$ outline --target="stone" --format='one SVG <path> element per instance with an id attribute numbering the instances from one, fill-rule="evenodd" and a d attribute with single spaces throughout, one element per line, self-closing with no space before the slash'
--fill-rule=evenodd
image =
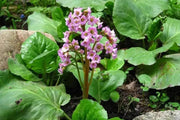
<path id="1" fill-rule="evenodd" d="M 0 70 L 3 70 L 8 68 L 7 62 L 8 60 L 8 58 L 14 58 L 15 55 L 20 52 L 21 46 L 24 41 L 31 35 L 37 31 L 18 30 L 0 30 Z M 54 41 L 55 41 L 52 35 L 45 33 L 43 33 L 44 35 Z"/>
<path id="2" fill-rule="evenodd" d="M 180 110 L 168 110 L 166 111 L 153 112 L 149 112 L 143 115 L 138 116 L 132 120 L 180 120 Z"/>

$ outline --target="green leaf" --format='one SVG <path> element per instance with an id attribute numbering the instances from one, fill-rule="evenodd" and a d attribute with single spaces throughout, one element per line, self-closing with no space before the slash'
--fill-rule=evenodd
<path id="1" fill-rule="evenodd" d="M 158 60 L 154 65 L 148 66 L 143 66 L 139 67 L 139 71 L 137 76 L 139 80 L 143 85 L 148 87 L 149 88 L 160 89 L 164 89 L 168 87 L 170 87 L 179 86 L 180 84 L 179 77 L 180 79 L 180 54 L 173 54 L 171 55 L 165 56 L 165 57 Z"/>
<path id="2" fill-rule="evenodd" d="M 148 16 L 152 18 L 155 17 L 165 10 L 167 10 L 169 7 L 169 1 L 167 0 L 134 0 L 143 13 L 144 13 Z"/>
<path id="3" fill-rule="evenodd" d="M 156 62 L 155 58 L 156 54 L 153 53 L 155 52 L 145 50 L 145 49 L 138 47 L 133 47 L 125 51 L 125 60 L 126 60 L 131 64 L 135 65 L 136 66 L 141 64 L 150 65 L 154 64 Z"/>
<path id="4" fill-rule="evenodd" d="M 111 59 L 113 58 L 109 59 L 107 58 L 101 59 L 100 63 L 102 64 L 105 69 L 110 70 L 118 70 L 122 68 L 124 64 L 124 50 L 118 50 L 117 57 L 116 59 Z"/>
<path id="5" fill-rule="evenodd" d="M 52 120 L 58 120 L 58 118 L 64 114 L 63 110 L 59 107 L 67 104 L 70 100 L 70 95 L 66 94 L 64 85 L 62 85 L 54 87 L 50 87 L 43 85 L 39 83 L 28 82 L 20 81 L 14 78 L 10 78 L 12 79 L 7 79 L 5 80 L 9 82 L 2 89 L 0 83 L 0 95 L 1 93 L 0 102 L 1 109 L 0 114 L 0 118 L 3 120 L 47 120 L 45 119 Z M 0 81 L 5 79 L 6 78 L 0 77 Z"/>
<path id="6" fill-rule="evenodd" d="M 172 42 L 176 42 L 179 47 L 180 45 L 180 38 L 179 40 L 180 36 L 180 20 L 175 19 L 171 18 L 167 18 L 167 20 L 165 24 L 163 25 L 164 29 L 160 37 L 160 40 L 165 44 Z"/>
<path id="7" fill-rule="evenodd" d="M 146 16 L 136 4 L 133 0 L 116 0 L 114 4 L 113 16 L 114 24 L 116 28 L 120 34 L 124 35 L 133 39 L 143 39 L 145 38 L 145 34 L 150 23 L 151 23 L 151 19 Z"/>
<path id="8" fill-rule="evenodd" d="M 162 93 L 162 97 L 161 95 L 160 100 L 162 102 L 166 102 L 170 99 L 167 95 L 166 93 Z"/>
<path id="9" fill-rule="evenodd" d="M 168 102 L 169 106 L 170 104 L 171 106 L 176 108 L 180 106 L 180 104 L 177 102 Z"/>
<path id="10" fill-rule="evenodd" d="M 131 101 L 134 102 L 140 102 L 140 99 L 136 97 L 131 97 Z"/>
<path id="11" fill-rule="evenodd" d="M 150 42 L 151 41 L 155 41 L 159 36 L 161 32 L 160 31 L 162 26 L 161 19 L 162 18 L 157 18 L 159 17 L 155 18 L 149 27 L 147 33 L 148 41 Z"/>
<path id="12" fill-rule="evenodd" d="M 53 20 L 49 18 L 43 14 L 41 13 L 35 12 L 29 16 L 28 17 L 27 21 L 28 25 L 28 30 L 33 30 L 37 31 L 51 33 L 49 34 L 53 35 L 54 38 L 59 41 L 57 30 L 57 26 L 61 23 L 60 22 Z"/>
<path id="13" fill-rule="evenodd" d="M 116 88 L 122 85 L 125 79 L 126 79 L 126 75 L 123 71 L 119 70 L 114 71 L 114 70 L 102 72 L 101 73 L 99 69 L 95 69 L 93 79 L 89 89 L 89 95 L 90 95 L 96 99 L 96 100 L 100 102 L 102 100 L 106 101 L 110 99 L 110 96 L 111 92 L 115 91 Z M 75 76 L 79 83 L 80 83 L 79 77 L 78 74 L 76 67 L 72 66 L 69 66 L 68 69 L 68 71 L 72 72 L 74 76 Z M 82 69 L 80 69 L 80 74 L 82 82 L 84 83 L 84 73 Z M 90 80 L 91 71 L 89 74 L 89 78 Z M 80 64 L 79 66 L 81 68 L 82 68 Z"/>
<path id="14" fill-rule="evenodd" d="M 36 32 L 38 33 L 36 33 L 32 35 L 22 44 L 20 53 L 23 60 L 28 68 L 31 69 L 37 73 L 41 74 L 45 73 L 43 72 L 49 73 L 57 69 L 58 65 L 58 56 L 57 52 L 59 48 L 57 44 L 53 41 L 46 37 L 40 33 Z"/>
<path id="15" fill-rule="evenodd" d="M 69 28 L 65 25 L 65 21 L 61 23 L 57 28 L 58 37 L 61 38 L 65 37 L 64 36 L 63 32 L 67 31 L 68 29 Z"/>
<path id="16" fill-rule="evenodd" d="M 106 58 L 103 59 L 99 62 L 108 70 L 119 70 L 124 64 L 124 60 L 122 60 L 122 59 L 118 57 L 119 58 L 114 59 L 110 59 Z"/>
<path id="17" fill-rule="evenodd" d="M 61 5 L 61 6 L 71 8 L 71 9 L 74 8 L 83 7 L 81 8 L 86 8 L 91 7 L 89 8 L 94 8 L 98 11 L 103 11 L 105 7 L 105 5 L 108 1 L 112 1 L 110 0 L 75 0 L 77 1 L 71 0 L 57 0 L 55 1 Z"/>
<path id="18" fill-rule="evenodd" d="M 157 108 L 157 105 L 155 104 L 150 104 L 149 106 L 152 108 Z"/>
<path id="19" fill-rule="evenodd" d="M 81 100 L 79 105 L 78 105 L 73 113 L 72 118 L 72 120 L 107 120 L 108 118 L 107 113 L 102 106 L 98 103 L 94 101 L 86 99 L 82 99 L 84 100 Z"/>
<path id="20" fill-rule="evenodd" d="M 8 60 L 8 67 L 11 73 L 12 73 L 23 78 L 23 79 L 31 81 L 38 81 L 43 80 L 39 78 L 29 70 L 27 69 L 23 63 L 21 56 L 18 54 L 16 55 L 16 59 L 14 60 L 10 58 Z"/>
<path id="21" fill-rule="evenodd" d="M 124 120 L 119 118 L 119 117 L 115 117 L 108 120 Z"/>
<path id="22" fill-rule="evenodd" d="M 169 43 L 164 45 L 163 46 L 152 51 L 148 51 L 143 48 L 139 47 L 133 47 L 126 50 L 125 51 L 124 55 L 124 59 L 128 61 L 129 63 L 134 65 L 136 66 L 142 64 L 147 65 L 151 65 L 155 63 L 156 62 L 155 58 L 157 54 L 165 52 L 170 49 L 171 46 L 173 46 L 173 43 Z"/>
<path id="23" fill-rule="evenodd" d="M 118 70 L 116 71 L 105 71 L 105 72 L 101 74 L 103 75 L 97 75 L 100 73 L 94 73 L 94 75 L 92 83 L 89 90 L 89 94 L 93 97 L 100 102 L 100 100 L 102 100 L 106 101 L 110 99 L 110 95 L 115 89 L 123 84 L 125 79 L 126 79 L 126 74 L 122 71 Z"/>
<path id="24" fill-rule="evenodd" d="M 116 91 L 114 91 L 110 93 L 110 98 L 111 98 L 114 103 L 115 101 L 115 103 L 119 101 L 120 96 L 118 92 Z"/>
<path id="25" fill-rule="evenodd" d="M 65 21 L 63 13 L 63 11 L 59 6 L 57 7 L 52 8 L 52 12 L 51 15 L 53 20 L 60 21 Z"/>
<path id="26" fill-rule="evenodd" d="M 160 100 L 154 95 L 150 95 L 152 96 L 149 96 L 150 101 L 152 101 L 154 103 L 158 102 Z"/>
<path id="27" fill-rule="evenodd" d="M 13 75 L 12 77 L 12 74 L 10 74 L 9 70 L 7 70 L 1 71 L 0 69 L 0 91 L 2 89 L 8 84 L 10 79 L 12 79 Z"/>

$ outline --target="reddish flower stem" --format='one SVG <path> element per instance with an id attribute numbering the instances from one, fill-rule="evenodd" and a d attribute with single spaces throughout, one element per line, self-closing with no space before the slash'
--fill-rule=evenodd
<path id="1" fill-rule="evenodd" d="M 87 99 L 88 98 L 89 86 L 88 80 L 89 72 L 89 60 L 87 58 L 87 48 L 85 48 L 85 63 L 83 67 L 84 71 L 84 81 L 83 94 L 83 99 Z"/>

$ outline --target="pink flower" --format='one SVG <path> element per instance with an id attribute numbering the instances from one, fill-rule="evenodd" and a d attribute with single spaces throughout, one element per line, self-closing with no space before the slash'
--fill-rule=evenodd
<path id="1" fill-rule="evenodd" d="M 84 39 L 90 36 L 90 33 L 87 31 L 83 32 L 82 31 L 81 38 Z"/>
<path id="2" fill-rule="evenodd" d="M 98 22 L 97 27 L 98 25 L 98 29 L 101 29 L 102 27 L 103 22 Z"/>
<path id="3" fill-rule="evenodd" d="M 64 67 L 65 67 L 63 63 L 60 63 L 59 66 L 58 72 L 62 74 L 63 74 Z"/>
<path id="4" fill-rule="evenodd" d="M 81 42 L 81 45 L 87 48 L 90 44 L 91 43 L 87 40 L 85 40 Z"/>
<path id="5" fill-rule="evenodd" d="M 96 50 L 96 52 L 102 51 L 104 47 L 103 48 L 103 44 L 102 44 L 98 42 L 98 44 L 97 42 L 94 49 Z"/>
<path id="6" fill-rule="evenodd" d="M 88 37 L 87 39 L 90 43 L 94 43 L 95 41 L 92 37 Z"/>
<path id="7" fill-rule="evenodd" d="M 97 31 L 96 27 L 90 27 L 89 26 L 88 31 L 91 35 L 92 36 L 96 36 L 97 35 Z"/>
<path id="8" fill-rule="evenodd" d="M 70 42 L 69 41 L 69 39 L 64 37 L 64 38 L 61 39 L 66 43 Z"/>
<path id="9" fill-rule="evenodd" d="M 107 53 L 111 54 L 113 52 L 113 48 L 110 46 L 109 45 L 106 49 L 106 54 L 109 54 Z"/>
<path id="10" fill-rule="evenodd" d="M 102 35 L 98 35 L 98 33 L 95 37 L 97 42 L 98 42 L 102 39 Z"/>
<path id="11" fill-rule="evenodd" d="M 103 27 L 102 30 L 103 34 L 107 36 L 109 36 L 111 33 L 111 31 L 109 27 Z"/>
<path id="12" fill-rule="evenodd" d="M 60 74 L 64 74 L 63 73 L 64 68 L 60 67 L 59 67 L 58 71 Z"/>
<path id="13" fill-rule="evenodd" d="M 101 56 L 100 58 L 100 56 L 96 54 L 97 55 L 94 55 L 93 59 L 92 57 L 92 62 L 99 63 L 100 63 Z"/>
<path id="14" fill-rule="evenodd" d="M 116 37 L 114 30 L 111 31 L 111 36 L 114 37 Z"/>
<path id="15" fill-rule="evenodd" d="M 63 52 L 67 52 L 69 49 L 69 45 L 68 44 L 64 44 L 61 50 Z"/>
<path id="16" fill-rule="evenodd" d="M 82 9 L 83 8 L 78 8 L 74 9 L 74 14 L 73 15 L 77 17 L 82 15 L 82 11 L 81 13 Z"/>
<path id="17" fill-rule="evenodd" d="M 74 22 L 73 26 L 77 26 L 77 29 L 80 24 L 81 24 L 81 20 L 79 18 L 75 18 L 73 22 Z"/>
<path id="18" fill-rule="evenodd" d="M 73 39 L 72 44 L 74 46 L 79 45 L 78 40 Z"/>
<path id="19" fill-rule="evenodd" d="M 81 8 L 76 8 L 78 9 L 74 9 L 74 12 L 69 14 L 68 18 L 66 20 L 66 24 L 68 27 L 68 31 L 64 32 L 64 36 L 63 41 L 65 42 L 63 46 L 58 50 L 58 54 L 61 59 L 62 63 L 59 64 L 59 68 L 58 71 L 62 74 L 66 66 L 70 65 L 72 61 L 70 60 L 72 56 L 71 56 L 70 52 L 76 52 L 76 54 L 80 54 L 78 56 L 82 57 L 81 60 L 86 60 L 85 56 L 86 56 L 90 63 L 89 66 L 91 69 L 96 68 L 98 63 L 100 63 L 101 58 L 97 53 L 103 50 L 104 49 L 106 50 L 106 54 L 111 54 L 113 59 L 117 57 L 117 50 L 116 46 L 117 38 L 113 29 L 112 32 L 109 27 L 102 27 L 103 23 L 103 22 L 100 21 L 100 19 L 93 16 L 91 16 L 91 10 L 89 7 L 86 11 Z M 69 37 L 70 35 L 75 33 L 76 34 L 81 34 L 82 41 L 79 41 L 74 39 L 71 41 Z M 105 44 L 100 43 L 102 37 L 105 37 L 109 40 L 105 42 Z M 88 56 L 82 54 L 86 53 L 85 52 L 85 48 Z"/>
<path id="20" fill-rule="evenodd" d="M 93 57 L 94 57 L 96 53 L 92 50 L 88 52 L 87 55 L 88 60 L 89 59 L 93 59 Z"/>
<path id="21" fill-rule="evenodd" d="M 71 31 L 67 31 L 62 34 L 64 34 L 64 38 L 69 38 L 70 32 Z"/>
<path id="22" fill-rule="evenodd" d="M 82 50 L 78 51 L 82 54 L 84 53 L 84 50 L 80 49 Z"/>
<path id="23" fill-rule="evenodd" d="M 88 23 L 88 24 L 92 26 L 97 23 L 98 20 L 93 16 L 90 16 Z"/>
<path id="24" fill-rule="evenodd" d="M 77 40 L 73 39 L 72 44 L 73 45 L 75 50 L 78 50 L 80 48 L 79 44 Z"/>
<path id="25" fill-rule="evenodd" d="M 84 14 L 86 18 L 89 18 L 91 14 L 91 8 L 87 7 L 89 8 L 86 10 L 84 10 Z"/>
<path id="26" fill-rule="evenodd" d="M 80 19 L 81 25 L 85 25 L 87 21 L 87 18 L 83 15 Z"/>
<path id="27" fill-rule="evenodd" d="M 110 42 L 108 41 L 106 41 L 105 45 L 105 49 L 107 49 L 107 47 L 111 46 Z"/>
<path id="28" fill-rule="evenodd" d="M 67 58 L 64 62 L 64 66 L 66 66 L 70 64 L 71 62 L 69 58 Z"/>
<path id="29" fill-rule="evenodd" d="M 112 57 L 114 60 L 117 56 L 117 48 L 115 48 L 114 50 L 113 48 Z"/>
<path id="30" fill-rule="evenodd" d="M 90 62 L 90 68 L 92 69 L 97 67 L 97 63 L 94 62 Z"/>
<path id="31" fill-rule="evenodd" d="M 72 21 L 72 13 L 71 11 L 67 19 L 66 20 L 66 24 L 68 27 L 70 23 L 71 25 Z"/>

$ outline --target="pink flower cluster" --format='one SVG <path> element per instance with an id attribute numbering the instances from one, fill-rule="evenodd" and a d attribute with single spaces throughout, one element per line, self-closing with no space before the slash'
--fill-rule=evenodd
<path id="1" fill-rule="evenodd" d="M 75 52 L 76 54 L 80 54 L 84 62 L 85 58 L 89 60 L 90 64 L 89 64 L 91 69 L 96 68 L 98 63 L 100 63 L 101 58 L 97 53 L 103 50 L 104 49 L 106 50 L 106 54 L 111 54 L 113 58 L 117 58 L 117 50 L 116 45 L 117 39 L 113 30 L 111 31 L 109 27 L 103 27 L 102 25 L 103 23 L 97 18 L 93 16 L 91 16 L 91 9 L 89 8 L 85 10 L 81 8 L 76 8 L 78 9 L 74 9 L 74 13 L 70 13 L 67 19 L 66 20 L 66 24 L 68 27 L 69 31 L 64 32 L 64 36 L 63 41 L 65 42 L 61 49 L 59 49 L 58 54 L 60 56 L 62 63 L 59 64 L 59 68 L 58 72 L 63 73 L 64 68 L 71 63 L 70 57 L 71 58 L 72 56 L 68 53 L 71 52 Z M 75 40 L 74 38 L 71 42 L 71 40 L 69 40 L 69 36 L 74 33 L 77 33 L 81 35 L 82 41 Z M 101 38 L 102 40 L 103 36 L 107 38 L 109 40 L 104 43 L 103 45 L 101 42 Z M 82 55 L 85 54 L 87 55 Z"/>

